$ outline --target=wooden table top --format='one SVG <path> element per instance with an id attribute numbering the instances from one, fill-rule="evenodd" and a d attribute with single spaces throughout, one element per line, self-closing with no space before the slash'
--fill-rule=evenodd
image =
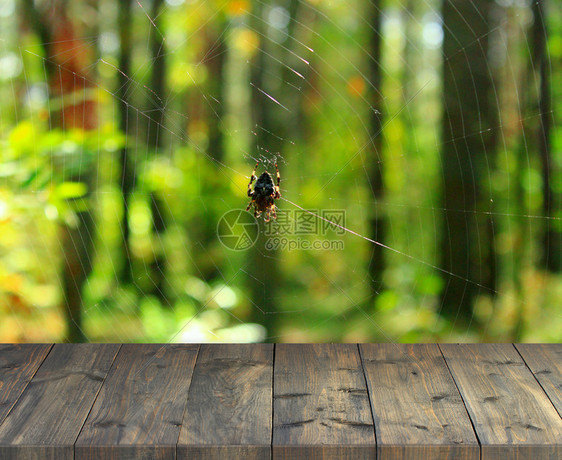
<path id="1" fill-rule="evenodd" d="M 22 345 L 0 344 L 0 459 L 98 460 L 113 459 L 342 459 L 558 460 L 562 459 L 562 345 L 558 344 L 242 344 L 26 344 Z"/>

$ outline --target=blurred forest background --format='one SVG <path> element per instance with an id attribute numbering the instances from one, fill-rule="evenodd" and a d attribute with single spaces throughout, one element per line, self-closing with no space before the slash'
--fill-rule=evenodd
<path id="1" fill-rule="evenodd" d="M 561 341 L 562 334 L 562 4 L 557 0 L 79 0 L 0 0 L 0 341 L 36 341 Z M 320 214 L 325 210 L 345 210 L 345 227 L 386 247 L 334 227 L 321 238 L 344 241 L 344 250 L 266 250 L 266 234 L 280 222 L 263 223 L 257 245 L 246 251 L 229 251 L 217 238 L 217 222 L 226 211 L 246 208 L 248 179 L 258 157 L 270 172 L 277 157 L 282 176 L 279 212 L 297 209 L 292 203 Z M 314 241 L 319 234 L 297 237 Z"/>

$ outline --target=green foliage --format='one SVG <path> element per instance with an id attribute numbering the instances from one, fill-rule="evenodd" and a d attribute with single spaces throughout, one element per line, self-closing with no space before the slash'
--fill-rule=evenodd
<path id="1" fill-rule="evenodd" d="M 302 94 L 302 106 L 290 114 L 297 119 L 277 153 L 264 144 L 257 154 L 252 147 L 257 130 L 252 120 L 250 73 L 256 64 L 257 48 L 271 37 L 258 34 L 251 25 L 252 1 L 169 2 L 163 11 L 160 32 L 166 36 L 166 91 L 163 146 L 157 150 L 146 145 L 148 121 L 160 104 L 150 88 L 151 55 L 145 41 L 154 30 L 144 11 L 133 5 L 131 71 L 127 78 L 127 133 L 116 130 L 123 105 L 113 92 L 117 89 L 119 48 L 115 3 L 103 0 L 97 18 L 102 35 L 92 40 L 103 60 L 93 60 L 95 87 L 77 93 L 94 98 L 99 110 L 99 129 L 50 129 L 49 121 L 61 99 L 45 93 L 49 83 L 36 33 L 0 18 L 4 51 L 21 69 L 0 76 L 0 341 L 58 341 L 65 333 L 61 272 L 65 260 L 61 248 L 60 227 L 80 225 L 76 214 L 87 209 L 95 216 L 93 270 L 82 290 L 85 333 L 91 341 L 260 341 L 273 335 L 259 324 L 270 314 L 278 332 L 275 341 L 365 341 L 562 340 L 562 276 L 539 269 L 540 236 L 546 224 L 562 232 L 562 206 L 558 202 L 551 220 L 541 215 L 543 199 L 541 165 L 534 148 L 525 144 L 515 93 L 529 60 L 528 50 L 518 48 L 525 36 L 509 37 L 508 61 L 496 69 L 503 126 L 496 128 L 504 141 L 496 163 L 488 166 L 500 277 L 497 293 L 481 289 L 473 305 L 473 323 L 465 324 L 441 316 L 440 298 L 448 280 L 438 268 L 442 213 L 440 148 L 441 49 L 424 38 L 424 29 L 440 6 L 437 1 L 415 6 L 413 26 L 407 27 L 405 5 L 385 1 L 383 31 L 383 104 L 383 151 L 376 156 L 369 147 L 369 29 L 365 19 L 367 1 L 304 1 L 295 40 L 278 38 L 282 47 L 293 47 L 310 60 L 298 89 L 276 80 L 280 100 L 296 91 Z M 257 155 L 279 154 L 283 196 L 309 210 L 346 210 L 345 226 L 362 235 L 370 235 L 369 221 L 377 214 L 387 218 L 389 231 L 386 240 L 384 284 L 373 298 L 367 268 L 374 245 L 350 233 L 326 232 L 325 239 L 343 241 L 343 251 L 281 250 L 274 255 L 280 277 L 267 281 L 277 287 L 278 312 L 258 312 L 250 294 L 249 266 L 258 263 L 248 252 L 231 252 L 216 237 L 217 221 L 228 210 L 246 208 L 248 179 Z M 548 15 L 553 114 L 562 110 L 562 15 L 554 10 Z M 558 118 L 552 117 L 552 191 L 562 195 L 562 129 Z M 385 199 L 376 203 L 365 171 L 377 161 L 384 166 Z M 221 76 L 212 73 L 217 30 L 227 43 L 226 63 Z M 218 161 L 208 152 L 213 123 L 217 123 L 224 140 L 224 156 Z M 128 218 L 131 279 L 125 283 L 120 277 L 124 261 L 123 218 Z M 217 121 L 215 95 L 207 88 L 213 78 L 222 78 L 225 113 Z M 123 198 L 122 149 L 134 170 L 134 188 Z M 161 296 L 154 294 L 154 264 L 163 255 L 166 282 Z M 153 202 L 156 197 L 167 226 L 161 235 L 154 230 Z M 502 8 L 509 22 L 528 13 L 528 5 Z M 81 1 L 68 10 L 71 19 L 86 18 Z M 282 199 L 277 203 L 282 212 L 295 209 Z M 523 34 L 528 23 L 508 23 Z M 260 286 L 267 300 L 269 285 Z M 315 50 L 309 53 L 298 41 Z M 313 242 L 316 235 L 302 237 Z"/>

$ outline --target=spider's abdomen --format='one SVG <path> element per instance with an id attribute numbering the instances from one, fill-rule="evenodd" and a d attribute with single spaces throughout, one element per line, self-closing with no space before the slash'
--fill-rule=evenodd
<path id="1" fill-rule="evenodd" d="M 264 196 L 268 196 L 274 193 L 274 183 L 272 178 L 270 174 L 266 171 L 261 174 L 257 180 L 254 187 L 254 193 Z"/>
<path id="2" fill-rule="evenodd" d="M 247 195 L 252 198 L 245 211 L 250 210 L 253 204 L 254 208 L 254 215 L 257 219 L 262 213 L 265 213 L 265 222 L 269 222 L 272 215 L 275 220 L 276 218 L 276 211 L 275 200 L 280 198 L 279 184 L 281 179 L 277 165 L 275 163 L 275 167 L 277 175 L 277 184 L 276 186 L 271 175 L 265 170 L 257 179 L 255 175 L 259 162 L 259 160 L 255 166 L 248 186 Z M 252 184 L 254 184 L 254 188 L 252 189 Z"/>

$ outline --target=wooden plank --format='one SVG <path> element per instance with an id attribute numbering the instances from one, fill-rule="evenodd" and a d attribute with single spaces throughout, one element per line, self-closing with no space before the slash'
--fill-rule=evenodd
<path id="1" fill-rule="evenodd" d="M 351 344 L 277 344 L 275 352 L 274 388 L 273 459 L 375 459 L 376 447 L 373 422 L 358 347 Z"/>
<path id="2" fill-rule="evenodd" d="M 526 363 L 533 373 L 535 377 L 539 382 L 558 412 L 562 417 L 562 344 L 558 343 L 551 343 L 549 344 L 515 344 L 516 347 Z"/>
<path id="3" fill-rule="evenodd" d="M 52 344 L 0 344 L 0 425 L 8 414 L 51 349 Z"/>
<path id="4" fill-rule="evenodd" d="M 480 449 L 469 418 L 459 393 L 437 345 L 433 344 L 415 345 L 390 344 L 361 344 L 360 350 L 371 403 L 376 432 L 378 460 L 422 460 L 430 458 L 436 458 L 444 460 L 480 460 Z"/>
<path id="5" fill-rule="evenodd" d="M 214 344 L 202 345 L 197 362 L 190 389 L 188 402 L 177 448 L 178 459 L 193 460 L 198 459 L 271 459 L 272 398 L 273 344 Z"/>
<path id="6" fill-rule="evenodd" d="M 126 344 L 122 347 L 76 442 L 75 451 L 76 460 L 120 460 L 144 458 L 158 460 L 174 459 L 182 419 L 187 401 L 189 388 L 198 350 L 198 345 L 153 345 Z"/>
<path id="7" fill-rule="evenodd" d="M 0 427 L 0 459 L 5 460 L 36 460 L 69 460 L 73 459 L 75 441 L 103 382 L 119 349 L 119 345 L 67 344 L 57 344 L 53 348 L 17 402 Z"/>
<path id="8" fill-rule="evenodd" d="M 441 349 L 466 405 L 481 445 L 482 460 L 509 460 L 513 459 L 558 460 L 562 457 L 562 422 L 554 407 L 517 352 L 511 344 L 479 344 L 465 345 L 443 344 Z"/>

